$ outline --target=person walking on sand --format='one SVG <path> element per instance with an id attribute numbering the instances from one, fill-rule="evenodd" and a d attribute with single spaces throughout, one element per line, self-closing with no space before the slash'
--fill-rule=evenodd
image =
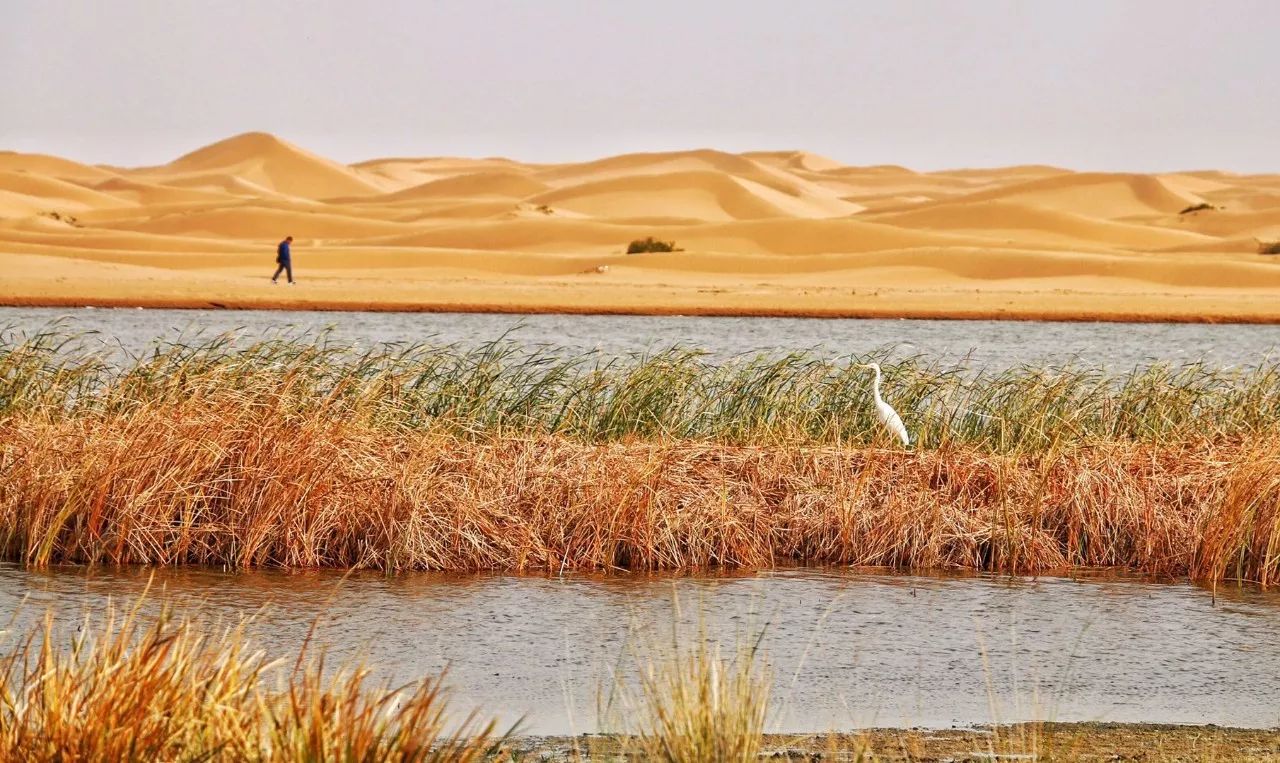
<path id="1" fill-rule="evenodd" d="M 290 235 L 278 244 L 276 262 L 278 263 L 278 267 L 271 279 L 273 284 L 277 284 L 279 275 L 283 272 L 287 272 L 287 277 L 289 285 L 294 285 L 295 283 L 292 273 L 291 260 L 291 244 L 294 238 Z"/>

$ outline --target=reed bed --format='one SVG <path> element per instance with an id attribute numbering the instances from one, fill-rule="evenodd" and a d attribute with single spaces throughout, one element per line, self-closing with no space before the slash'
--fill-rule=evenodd
<path id="1" fill-rule="evenodd" d="M 557 435 L 476 437 L 444 429 L 392 430 L 359 418 L 297 414 L 287 408 L 290 398 L 231 396 L 163 400 L 122 411 L 95 411 L 52 417 L 36 412 L 0 417 L 0 555 L 34 566 L 66 562 L 450 570 L 648 570 L 715 566 L 765 567 L 794 562 L 1034 573 L 1075 568 L 1117 568 L 1206 580 L 1245 579 L 1269 585 L 1280 575 L 1280 438 L 1240 442 L 1109 443 L 1030 454 L 995 454 L 971 446 L 921 450 L 803 445 L 749 446 L 669 439 L 592 443 Z"/>
<path id="2" fill-rule="evenodd" d="M 336 671 L 326 670 L 322 657 L 308 655 L 305 647 L 284 659 L 270 659 L 252 646 L 242 626 L 222 633 L 209 632 L 168 613 L 144 623 L 137 608 L 84 626 L 68 640 L 50 617 L 16 644 L 5 644 L 5 656 L 0 659 L 0 761 L 263 761 L 460 762 L 493 759 L 504 736 L 494 734 L 495 724 L 470 716 L 460 720 L 448 718 L 448 700 L 439 679 L 431 678 L 399 688 L 370 682 L 368 668 L 358 664 Z"/>
<path id="3" fill-rule="evenodd" d="M 236 346 L 228 336 L 191 346 L 173 345 L 121 364 L 72 348 L 73 339 L 52 332 L 20 340 L 0 331 L 0 556 L 36 566 L 66 562 L 453 570 L 656 569 L 818 563 L 1032 573 L 1093 566 L 1169 575 L 1276 582 L 1280 560 L 1280 365 L 1235 372 L 1159 365 L 1116 377 L 1068 367 L 968 374 L 911 360 L 886 366 L 887 394 L 916 438 L 908 451 L 888 441 L 872 414 L 869 373 L 855 364 L 874 358 L 744 357 L 720 363 L 684 349 L 631 359 L 563 358 L 550 351 L 525 352 L 499 340 L 474 349 L 382 346 L 366 351 L 287 339 Z"/>
<path id="4" fill-rule="evenodd" d="M 738 445 L 793 444 L 863 446 L 886 443 L 871 404 L 871 373 L 857 364 L 876 360 L 886 367 L 885 397 L 902 415 L 918 449 L 965 447 L 996 453 L 1031 453 L 1102 442 L 1238 441 L 1274 434 L 1280 421 L 1280 365 L 1269 362 L 1247 370 L 1214 369 L 1201 364 L 1149 366 L 1116 375 L 1070 366 L 971 372 L 915 359 L 888 363 L 885 352 L 835 359 L 798 354 L 713 359 L 698 351 L 676 348 L 648 355 L 614 358 L 593 354 L 566 357 L 553 348 L 527 350 L 500 339 L 474 348 L 382 345 L 365 351 L 329 343 L 324 336 L 279 339 L 238 346 L 229 335 L 189 345 L 171 344 L 120 364 L 86 349 L 80 339 L 55 332 L 26 337 L 0 330 L 0 417 L 35 414 L 57 419 L 85 414 L 125 414 L 195 399 L 222 401 L 235 397 L 297 419 L 353 420 L 390 430 L 448 429 L 461 435 L 556 435 L 593 443 L 635 439 L 701 440 Z"/>

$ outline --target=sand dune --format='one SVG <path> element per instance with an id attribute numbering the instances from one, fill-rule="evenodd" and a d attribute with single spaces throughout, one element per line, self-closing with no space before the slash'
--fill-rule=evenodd
<path id="1" fill-rule="evenodd" d="M 6 218 L 21 218 L 41 214 L 47 214 L 50 206 L 48 199 L 40 197 L 0 189 L 0 224 Z M 80 208 L 77 204 L 63 204 L 62 209 L 76 210 Z"/>
<path id="2" fill-rule="evenodd" d="M 1131 174 L 1091 173 L 1073 173 L 1046 177 L 975 193 L 968 196 L 969 201 L 996 199 L 1074 212 L 1078 214 L 1111 220 L 1173 213 L 1204 201 L 1201 197 L 1188 193 L 1179 193 L 1154 176 Z"/>
<path id="3" fill-rule="evenodd" d="M 316 238 L 353 239 L 397 233 L 404 227 L 392 222 L 345 215 L 338 212 L 294 209 L 290 210 L 252 206 L 233 207 L 173 213 L 146 220 L 103 224 L 102 228 L 175 236 L 190 235 L 262 240 L 282 238 L 286 235 L 293 235 L 303 243 Z"/>
<path id="4" fill-rule="evenodd" d="M 587 182 L 537 196 L 531 202 L 556 207 L 562 207 L 598 218 L 652 216 L 701 220 L 741 220 L 788 216 L 781 208 L 733 176 L 706 170 L 686 170 L 656 174 L 630 175 L 612 179 Z"/>
<path id="5" fill-rule="evenodd" d="M 553 185 L 575 183 L 625 176 L 648 174 L 662 174 L 670 172 L 707 171 L 748 176 L 762 172 L 761 166 L 747 157 L 709 149 L 699 149 L 687 151 L 628 154 L 575 164 L 558 165 L 542 169 L 538 174 L 540 179 Z"/>
<path id="6" fill-rule="evenodd" d="M 996 236 L 1004 235 L 1021 237 L 1030 233 L 1046 240 L 1095 244 L 1106 248 L 1123 247 L 1141 250 L 1214 243 L 1212 238 L 1196 232 L 1174 230 L 1094 218 L 1061 210 L 999 200 L 977 201 L 962 200 L 957 202 L 932 205 L 922 209 L 874 216 L 877 222 L 904 227 L 981 232 Z"/>
<path id="7" fill-rule="evenodd" d="M 163 168 L 156 168 L 154 174 L 162 178 L 165 173 L 217 172 L 230 174 L 278 192 L 313 199 L 374 194 L 381 190 L 377 184 L 354 169 L 313 154 L 271 135 L 263 133 L 245 133 L 183 155 Z"/>
<path id="8" fill-rule="evenodd" d="M 1280 238 L 1280 206 L 1262 211 L 1233 211 L 1229 208 L 1205 210 L 1178 216 L 1174 219 L 1168 220 L 1166 224 L 1197 232 L 1206 236 L 1220 238 L 1245 235 Z"/>
<path id="9" fill-rule="evenodd" d="M 170 174 L 164 174 L 162 182 L 164 186 L 172 188 L 183 188 L 213 192 L 249 199 L 282 199 L 293 198 L 286 194 L 278 192 L 257 182 L 225 172 L 214 171 Z"/>
<path id="10" fill-rule="evenodd" d="M 13 172 L 24 172 L 56 178 L 75 179 L 99 179 L 113 176 L 115 173 L 107 169 L 83 164 L 70 160 L 47 155 L 4 151 L 0 151 L 0 171 Z"/>
<path id="11" fill-rule="evenodd" d="M 203 203 L 227 203 L 226 194 L 211 190 L 196 188 L 187 188 L 166 183 L 162 184 L 121 177 L 115 177 L 92 184 L 93 189 L 138 206 L 153 207 L 169 205 Z"/>
<path id="12" fill-rule="evenodd" d="M 1022 179 L 1022 180 L 1067 174 L 1072 174 L 1070 170 L 1050 165 L 1030 164 L 1032 165 L 1017 165 L 993 168 L 976 168 L 948 170 L 934 173 L 935 176 L 958 178 L 976 179 L 991 181 Z"/>
<path id="13" fill-rule="evenodd" d="M 1280 193 L 1264 194 L 1242 194 L 1234 196 L 1231 200 L 1233 206 L 1242 209 L 1255 211 L 1280 209 Z"/>
<path id="14" fill-rule="evenodd" d="M 54 177 L 33 174 L 26 172 L 0 171 L 0 191 L 31 199 L 37 210 L 43 209 L 69 211 L 123 206 L 130 203 L 101 189 L 91 188 Z M 114 178 L 103 182 L 108 183 L 123 179 Z"/>
<path id="15" fill-rule="evenodd" d="M 515 199 L 525 199 L 548 190 L 548 186 L 531 177 L 527 173 L 505 170 L 490 170 L 456 175 L 432 180 L 382 196 L 379 200 L 388 202 L 442 198 L 453 199 L 482 199 L 496 197 Z"/>
<path id="16" fill-rule="evenodd" d="M 391 158 L 373 159 L 355 163 L 350 166 L 366 176 L 377 176 L 392 182 L 402 188 L 418 184 L 426 180 L 489 171 L 532 171 L 540 165 L 526 164 L 502 157 L 479 158 L 449 157 L 429 157 L 425 158 Z"/>
<path id="17" fill-rule="evenodd" d="M 264 133 L 246 133 L 191 152 L 167 164 L 137 169 L 95 166 L 49 155 L 0 153 L 0 303 L 198 304 L 726 313 L 1106 317 L 1171 317 L 1190 320 L 1280 320 L 1280 258 L 1258 255 L 1258 241 L 1280 240 L 1280 177 L 1195 170 L 1158 174 L 1080 172 L 1044 165 L 923 172 L 896 165 L 851 166 L 805 151 L 726 152 L 709 149 L 624 155 L 577 163 L 531 165 L 507 158 L 381 158 L 346 166 Z M 287 233 L 295 236 L 295 265 L 305 288 L 273 291 L 265 278 L 273 267 L 274 244 Z M 625 256 L 628 241 L 648 236 L 676 242 L 680 252 Z"/>
<path id="18" fill-rule="evenodd" d="M 759 152 L 747 152 L 742 155 L 759 162 L 776 166 L 792 171 L 820 172 L 842 168 L 844 165 L 832 159 L 812 153 L 803 151 L 782 151 L 770 152 L 763 151 Z"/>
<path id="19" fill-rule="evenodd" d="M 980 247 L 992 246 L 993 242 L 980 236 L 921 230 L 915 230 L 854 219 L 826 220 L 761 220 L 732 225 L 700 226 L 686 232 L 686 238 L 702 247 L 718 251 L 788 255 L 854 253 L 902 250 L 920 248 Z M 791 265 L 790 260 L 782 260 L 778 264 L 783 271 Z"/>

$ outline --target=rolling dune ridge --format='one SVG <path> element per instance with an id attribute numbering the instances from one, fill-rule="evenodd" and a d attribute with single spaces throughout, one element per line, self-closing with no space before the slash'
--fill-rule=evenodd
<path id="1" fill-rule="evenodd" d="M 802 151 L 727 153 L 710 149 L 626 155 L 573 164 L 526 164 L 506 158 L 384 158 L 344 166 L 265 133 L 246 133 L 191 152 L 165 165 L 132 169 L 92 166 L 53 156 L 0 152 L 0 300 L 6 304 L 272 307 L 794 315 L 1280 321 L 1280 258 L 1260 255 L 1258 242 L 1280 240 L 1280 177 L 1200 170 L 1161 174 L 1081 172 L 1041 165 L 925 173 L 891 165 L 855 167 Z M 270 284 L 275 242 L 295 235 L 294 263 L 300 286 L 286 291 Z M 628 241 L 648 236 L 675 241 L 682 252 L 625 256 Z"/>

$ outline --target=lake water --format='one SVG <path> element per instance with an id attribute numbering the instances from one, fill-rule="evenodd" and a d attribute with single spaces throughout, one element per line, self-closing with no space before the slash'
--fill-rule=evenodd
<path id="1" fill-rule="evenodd" d="M 564 734 L 596 730 L 599 689 L 669 647 L 674 627 L 691 639 L 702 629 L 727 646 L 760 632 L 774 682 L 774 730 L 820 731 L 871 726 L 944 726 L 1027 719 L 1178 722 L 1270 727 L 1280 723 L 1280 595 L 1253 590 L 1211 593 L 1189 585 L 1110 579 L 930 577 L 813 569 L 716 576 L 577 576 L 562 578 L 479 575 L 295 573 L 156 570 L 148 606 L 167 600 L 186 612 L 226 623 L 263 609 L 251 633 L 272 654 L 294 653 L 314 619 L 320 624 L 318 641 L 340 660 L 363 655 L 386 677 L 403 682 L 447 667 L 462 707 L 477 706 L 510 720 L 523 715 L 527 734 Z M 0 567 L 0 612 L 18 611 L 25 622 L 51 606 L 70 623 L 84 610 L 101 611 L 110 595 L 127 602 L 149 583 L 147 570 L 29 571 Z"/>
<path id="2" fill-rule="evenodd" d="M 945 364 L 965 363 L 974 368 L 1001 368 L 1026 363 L 1075 363 L 1121 371 L 1158 361 L 1184 363 L 1201 360 L 1220 367 L 1254 365 L 1276 355 L 1280 344 L 1280 326 L 1189 324 L 753 318 L 385 313 L 27 308 L 0 308 L 0 328 L 31 332 L 57 324 L 66 332 L 94 332 L 86 341 L 139 354 L 157 342 L 234 332 L 247 339 L 269 336 L 308 336 L 327 328 L 335 341 L 365 346 L 394 342 L 474 345 L 504 336 L 527 347 L 550 346 L 568 354 L 592 351 L 620 355 L 680 345 L 704 349 L 716 357 L 809 350 L 825 355 L 849 355 L 885 348 L 898 357 L 919 355 Z"/>
<path id="3" fill-rule="evenodd" d="M 1251 589 L 1211 593 L 1194 586 L 1127 579 L 928 577 L 808 569 L 692 577 L 618 576 L 529 577 L 250 572 L 157 569 L 148 609 L 170 601 L 189 613 L 223 622 L 266 608 L 253 625 L 254 636 L 270 651 L 293 652 L 317 618 L 321 642 L 337 660 L 365 656 L 385 677 L 407 680 L 448 668 L 461 702 L 524 721 L 528 734 L 574 733 L 599 729 L 597 698 L 616 672 L 624 675 L 645 655 L 660 654 L 675 628 L 732 641 L 762 631 L 775 687 L 775 730 L 818 731 L 869 726 L 944 726 L 1024 719 L 1180 722 L 1269 727 L 1280 723 L 1280 595 Z M 63 331 L 92 332 L 83 341 L 137 354 L 162 341 L 235 330 L 243 336 L 300 335 L 331 327 L 334 340 L 366 346 L 386 342 L 480 343 L 505 335 L 520 344 L 624 354 L 681 345 L 703 348 L 717 357 L 805 349 L 837 356 L 886 348 L 897 354 L 980 367 L 1068 361 L 1120 370 L 1156 361 L 1256 365 L 1280 348 L 1280 327 L 1154 324 L 531 316 L 435 314 L 23 309 L 0 308 L 0 328 L 30 333 L 57 323 Z M 52 606 L 64 619 L 102 610 L 109 596 L 128 600 L 146 588 L 149 570 L 31 570 L 0 566 L 0 617 L 16 617 L 19 628 Z"/>

